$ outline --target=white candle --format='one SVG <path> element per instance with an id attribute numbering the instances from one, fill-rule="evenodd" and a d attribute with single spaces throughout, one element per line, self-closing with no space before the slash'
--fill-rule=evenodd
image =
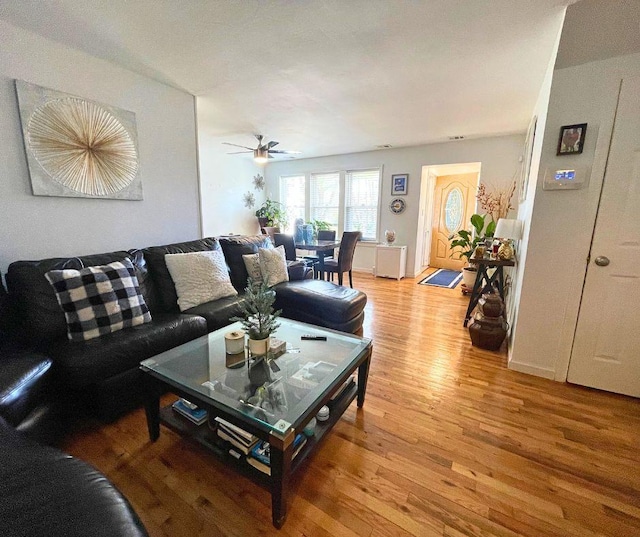
<path id="1" fill-rule="evenodd" d="M 227 354 L 238 354 L 244 352 L 245 342 L 245 332 L 242 330 L 236 330 L 225 334 L 225 349 Z"/>

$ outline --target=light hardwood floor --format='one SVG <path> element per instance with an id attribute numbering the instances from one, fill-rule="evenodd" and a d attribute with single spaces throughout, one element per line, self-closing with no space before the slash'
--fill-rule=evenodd
<path id="1" fill-rule="evenodd" d="M 506 369 L 506 354 L 473 349 L 462 321 L 468 300 L 458 291 L 418 285 L 415 279 L 388 280 L 357 273 L 353 283 L 369 295 L 364 334 L 373 339 L 374 349 L 366 402 L 361 411 L 353 404 L 299 476 L 286 523 L 279 532 L 271 526 L 269 493 L 224 467 L 214 457 L 164 428 L 156 444 L 149 443 L 143 410 L 138 410 L 112 424 L 86 429 L 69 437 L 62 448 L 94 464 L 111 478 L 133 504 L 152 536 L 406 536 L 563 536 L 584 537 L 603 535 L 620 537 L 640 535 L 640 400 L 550 381 Z"/>

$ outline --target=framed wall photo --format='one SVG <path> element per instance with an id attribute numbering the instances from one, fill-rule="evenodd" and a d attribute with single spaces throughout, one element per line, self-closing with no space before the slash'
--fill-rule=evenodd
<path id="1" fill-rule="evenodd" d="M 537 122 L 537 116 L 534 116 L 531 120 L 528 129 L 522 158 L 519 182 L 519 202 L 524 202 L 526 199 L 528 187 L 534 142 L 535 138 Z"/>
<path id="2" fill-rule="evenodd" d="M 587 123 L 579 124 L 563 126 L 561 128 L 558 142 L 557 155 L 573 155 L 582 153 L 587 127 Z"/>
<path id="3" fill-rule="evenodd" d="M 392 187 L 391 194 L 392 196 L 401 195 L 406 195 L 408 190 L 408 174 L 397 174 L 392 176 Z"/>

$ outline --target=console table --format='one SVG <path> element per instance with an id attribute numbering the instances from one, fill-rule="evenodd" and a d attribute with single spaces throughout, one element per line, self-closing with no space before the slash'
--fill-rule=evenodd
<path id="1" fill-rule="evenodd" d="M 493 289 L 496 283 L 500 297 L 504 300 L 504 277 L 503 268 L 516 265 L 514 260 L 506 260 L 486 258 L 476 259 L 474 258 L 469 261 L 478 267 L 477 273 L 463 325 L 466 327 L 473 311 L 482 295 L 484 293 Z M 495 267 L 493 274 L 490 277 L 487 270 Z"/>

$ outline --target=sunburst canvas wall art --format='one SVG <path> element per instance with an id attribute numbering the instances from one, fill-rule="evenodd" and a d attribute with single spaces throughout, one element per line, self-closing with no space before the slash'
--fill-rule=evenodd
<path id="1" fill-rule="evenodd" d="M 132 200 L 142 200 L 135 113 L 22 81 L 15 80 L 28 166 L 34 195 Z"/>

